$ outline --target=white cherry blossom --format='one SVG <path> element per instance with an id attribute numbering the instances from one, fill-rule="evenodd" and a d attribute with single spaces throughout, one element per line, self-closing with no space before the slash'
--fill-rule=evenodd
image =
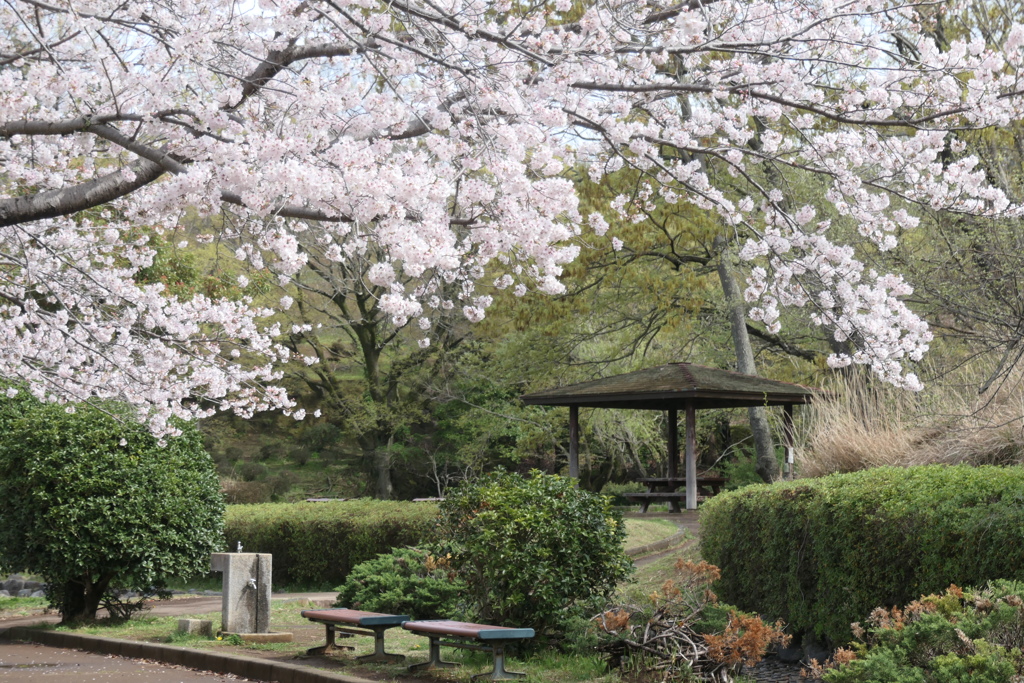
<path id="1" fill-rule="evenodd" d="M 64 401 L 114 397 L 132 403 L 157 433 L 169 430 L 170 416 L 197 417 L 222 407 L 245 415 L 271 408 L 292 408 L 273 367 L 288 357 L 263 321 L 271 313 L 247 302 L 175 297 L 143 275 L 154 257 L 145 236 L 173 232 L 185 217 L 214 217 L 240 246 L 236 257 L 287 282 L 308 264 L 297 235 L 313 229 L 324 254 L 333 261 L 370 258 L 380 262 L 366 277 L 386 290 L 379 307 L 401 324 L 458 306 L 471 321 L 482 318 L 490 301 L 474 291 L 493 259 L 502 258 L 500 287 L 558 293 L 562 268 L 579 253 L 572 241 L 585 229 L 604 234 L 608 222 L 596 212 L 584 219 L 568 170 L 580 169 L 594 181 L 629 165 L 642 177 L 637 192 L 617 198 L 604 214 L 638 221 L 656 202 L 689 203 L 717 214 L 723 227 L 749 240 L 742 252 L 754 264 L 748 290 L 752 316 L 777 330 L 781 307 L 802 307 L 835 334 L 856 341 L 859 352 L 831 363 L 866 363 L 887 380 L 914 389 L 920 382 L 905 367 L 925 353 L 932 335 L 903 301 L 911 288 L 896 275 L 870 272 L 834 234 L 841 223 L 878 251 L 894 248 L 899 230 L 914 228 L 918 207 L 981 215 L 1018 213 L 954 137 L 957 129 L 1006 125 L 1021 118 L 1020 78 L 1024 30 L 1018 25 L 998 52 L 973 39 L 940 49 L 920 29 L 917 5 L 891 0 L 721 0 L 687 4 L 634 0 L 519 4 L 478 0 L 260 0 L 179 0 L 10 0 L 0 7 L 0 301 L 0 375 L 22 380 L 39 396 Z M 827 189 L 819 207 L 805 206 L 751 171 L 763 166 L 818 175 Z M 452 284 L 458 300 L 436 296 Z"/>

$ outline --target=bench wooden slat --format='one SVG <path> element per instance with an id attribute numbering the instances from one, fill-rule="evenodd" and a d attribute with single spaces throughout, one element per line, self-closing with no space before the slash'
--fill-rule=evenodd
<path id="1" fill-rule="evenodd" d="M 625 493 L 620 494 L 623 498 L 640 500 L 647 499 L 674 499 L 683 500 L 687 496 L 684 490 L 679 492 L 647 492 Z"/>
<path id="2" fill-rule="evenodd" d="M 399 626 L 410 619 L 409 615 L 394 615 L 342 608 L 321 610 L 303 610 L 300 615 L 308 619 L 324 623 L 334 623 L 347 624 L 366 627 L 375 626 Z"/>
<path id="3" fill-rule="evenodd" d="M 419 621 L 408 621 L 402 624 L 403 628 L 410 631 L 431 634 L 443 635 L 481 640 L 506 640 L 532 638 L 536 634 L 532 628 L 514 628 L 455 621 L 449 620 L 421 620 Z"/>

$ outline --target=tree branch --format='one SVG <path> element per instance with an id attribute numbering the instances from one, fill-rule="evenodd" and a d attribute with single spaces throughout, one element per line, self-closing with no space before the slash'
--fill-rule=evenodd
<path id="1" fill-rule="evenodd" d="M 776 335 L 760 329 L 746 322 L 746 328 L 748 333 L 764 341 L 777 348 L 786 354 L 813 362 L 815 362 L 821 358 L 823 354 L 793 345 Z"/>
<path id="2" fill-rule="evenodd" d="M 26 196 L 9 198 L 0 200 L 0 227 L 26 222 L 69 215 L 104 204 L 129 194 L 154 181 L 167 171 L 163 166 L 143 158 L 104 176 L 75 186 L 41 192 Z"/>

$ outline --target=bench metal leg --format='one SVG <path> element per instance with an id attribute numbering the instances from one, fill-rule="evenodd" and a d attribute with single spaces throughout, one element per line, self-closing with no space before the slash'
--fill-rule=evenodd
<path id="1" fill-rule="evenodd" d="M 340 650 L 354 650 L 354 647 L 345 645 L 338 645 L 336 642 L 336 633 L 332 625 L 325 625 L 326 631 L 326 644 L 323 646 L 311 648 L 307 650 L 307 655 L 321 655 Z M 346 638 L 351 637 L 349 634 L 340 634 L 340 637 Z"/>
<path id="2" fill-rule="evenodd" d="M 525 673 L 507 671 L 504 666 L 504 645 L 495 644 L 492 648 L 494 659 L 493 671 L 479 674 L 471 676 L 471 680 L 475 681 L 479 679 L 488 680 L 512 680 L 526 677 Z"/>
<path id="3" fill-rule="evenodd" d="M 389 626 L 384 627 L 371 627 L 374 632 L 375 638 L 374 644 L 375 648 L 374 653 L 356 657 L 356 660 L 363 662 L 382 662 L 386 663 L 403 661 L 406 657 L 400 654 L 386 653 L 384 649 L 384 633 L 387 628 L 392 628 Z"/>
<path id="4" fill-rule="evenodd" d="M 408 671 L 427 670 L 438 668 L 455 668 L 458 664 L 451 662 L 441 661 L 440 652 L 439 636 L 429 636 L 429 660 L 426 662 L 408 666 Z"/>

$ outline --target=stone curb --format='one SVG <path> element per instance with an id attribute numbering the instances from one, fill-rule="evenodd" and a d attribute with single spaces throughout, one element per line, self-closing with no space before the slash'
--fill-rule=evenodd
<path id="1" fill-rule="evenodd" d="M 646 545 L 628 549 L 625 552 L 627 556 L 634 557 L 669 548 L 680 543 L 684 540 L 687 533 L 686 531 L 681 531 L 669 537 Z"/>
<path id="2" fill-rule="evenodd" d="M 149 660 L 222 674 L 233 674 L 241 677 L 274 683 L 376 683 L 367 679 L 313 669 L 305 666 L 231 654 L 225 654 L 165 645 L 22 627 L 0 628 L 0 639 L 29 641 L 48 646 L 89 651 L 95 653 Z"/>

